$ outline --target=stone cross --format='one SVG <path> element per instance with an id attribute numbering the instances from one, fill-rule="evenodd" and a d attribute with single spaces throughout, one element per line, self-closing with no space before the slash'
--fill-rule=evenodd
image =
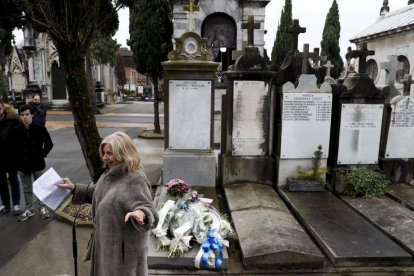
<path id="1" fill-rule="evenodd" d="M 303 47 L 302 59 L 302 74 L 307 74 L 308 72 L 308 67 L 309 49 L 309 44 L 304 44 Z"/>
<path id="2" fill-rule="evenodd" d="M 189 13 L 189 22 L 188 26 L 189 31 L 193 31 L 195 30 L 194 23 L 194 12 L 198 12 L 199 11 L 199 7 L 195 4 L 194 5 L 194 0 L 189 0 L 189 4 L 188 5 L 184 5 L 183 8 L 184 11 L 188 11 Z"/>
<path id="3" fill-rule="evenodd" d="M 299 51 L 298 50 L 298 37 L 300 33 L 304 33 L 306 32 L 306 28 L 300 27 L 298 19 L 294 19 L 293 24 L 289 29 L 288 32 L 292 34 L 292 41 L 291 50 L 295 52 Z"/>
<path id="4" fill-rule="evenodd" d="M 335 67 L 334 66 L 329 59 L 326 64 L 323 66 L 327 68 L 326 75 L 328 77 L 332 76 L 331 75 L 331 68 Z"/>
<path id="5" fill-rule="evenodd" d="M 247 29 L 248 31 L 248 46 L 254 46 L 254 29 L 260 29 L 260 23 L 254 23 L 254 17 L 252 16 L 248 16 L 248 19 L 247 23 L 242 23 L 241 29 Z"/>
<path id="6" fill-rule="evenodd" d="M 404 90 L 403 94 L 404 96 L 408 96 L 410 95 L 411 85 L 412 84 L 414 83 L 414 80 L 412 80 L 412 75 L 405 74 L 404 76 L 404 80 L 403 78 L 402 81 L 404 85 Z"/>
<path id="7" fill-rule="evenodd" d="M 396 76 L 399 64 L 398 57 L 395 55 L 392 55 L 388 56 L 388 61 L 386 62 L 381 62 L 380 65 L 380 69 L 384 69 L 386 71 L 385 84 L 388 85 L 394 85 L 394 84 L 396 80 Z"/>
<path id="8" fill-rule="evenodd" d="M 358 72 L 361 73 L 365 73 L 366 71 L 366 60 L 367 56 L 376 54 L 375 53 L 375 51 L 367 49 L 367 44 L 368 43 L 364 42 L 360 50 L 350 50 L 350 48 L 348 48 L 348 53 L 346 54 L 346 58 L 348 62 L 349 62 L 351 58 L 359 58 L 359 68 Z"/>
<path id="9" fill-rule="evenodd" d="M 319 61 L 324 61 L 328 58 L 325 56 L 319 56 L 319 48 L 314 48 L 313 52 L 311 53 L 309 53 L 309 57 L 312 61 L 313 63 L 313 67 L 318 67 L 319 65 Z"/>

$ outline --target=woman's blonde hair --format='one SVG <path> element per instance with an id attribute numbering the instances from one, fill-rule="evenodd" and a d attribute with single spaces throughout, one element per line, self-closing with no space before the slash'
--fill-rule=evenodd
<path id="1" fill-rule="evenodd" d="M 140 161 L 140 156 L 137 149 L 128 135 L 123 132 L 116 132 L 109 135 L 104 138 L 100 145 L 99 149 L 99 153 L 102 159 L 104 154 L 103 149 L 105 145 L 111 145 L 113 153 L 113 157 L 118 161 L 125 164 L 129 172 L 136 171 L 142 168 Z"/>

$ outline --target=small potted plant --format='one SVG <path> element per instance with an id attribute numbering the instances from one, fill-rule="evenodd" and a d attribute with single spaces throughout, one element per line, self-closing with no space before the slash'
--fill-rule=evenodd
<path id="1" fill-rule="evenodd" d="M 325 176 L 327 172 L 327 167 L 321 167 L 321 159 L 323 154 L 321 145 L 319 145 L 312 158 L 312 166 L 309 170 L 304 170 L 299 166 L 296 174 L 292 177 L 287 178 L 287 189 L 290 191 L 324 191 L 326 182 L 325 180 Z"/>

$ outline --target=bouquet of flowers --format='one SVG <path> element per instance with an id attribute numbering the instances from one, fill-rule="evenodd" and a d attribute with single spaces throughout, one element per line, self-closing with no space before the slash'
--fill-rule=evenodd
<path id="1" fill-rule="evenodd" d="M 198 243 L 201 245 L 195 261 L 195 267 L 203 266 L 212 268 L 221 266 L 223 257 L 222 252 L 224 246 L 229 247 L 229 242 L 225 239 L 236 239 L 237 237 L 235 232 L 229 221 L 214 208 L 211 205 L 212 200 L 205 198 L 196 191 L 190 189 L 189 185 L 180 179 L 172 179 L 166 185 L 169 198 L 158 212 L 159 214 L 159 222 L 156 228 L 152 230 L 153 234 L 157 237 L 158 241 L 157 250 L 164 250 L 169 251 L 169 258 L 180 257 L 192 248 L 191 244 Z"/>
<path id="2" fill-rule="evenodd" d="M 168 189 L 167 192 L 172 198 L 177 199 L 182 197 L 189 192 L 189 185 L 182 180 L 180 179 L 171 179 L 167 184 Z"/>

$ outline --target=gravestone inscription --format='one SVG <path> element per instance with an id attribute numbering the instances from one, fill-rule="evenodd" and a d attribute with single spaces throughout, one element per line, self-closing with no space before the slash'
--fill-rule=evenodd
<path id="1" fill-rule="evenodd" d="M 281 153 L 281 158 L 307 158 L 312 157 L 313 153 L 319 144 L 324 149 L 329 149 L 329 138 L 331 117 L 332 101 L 332 93 L 284 93 L 283 98 L 282 127 L 282 140 L 287 142 L 282 144 Z M 326 153 L 322 156 L 326 159 Z"/>
<path id="2" fill-rule="evenodd" d="M 234 94 L 233 111 L 234 115 L 233 122 L 233 149 L 232 153 L 234 156 L 249 155 L 265 155 L 262 144 L 265 143 L 265 133 L 263 125 L 263 114 L 268 91 L 268 84 L 263 81 L 248 81 L 238 80 L 234 82 Z"/>
<path id="3" fill-rule="evenodd" d="M 381 128 L 383 113 L 383 104 L 342 104 L 342 111 L 340 126 L 340 131 L 338 157 L 337 163 L 342 165 L 347 164 L 377 164 L 378 160 Z"/>
<path id="4" fill-rule="evenodd" d="M 174 119 L 170 120 L 169 133 L 169 149 L 210 149 L 211 117 L 211 81 L 193 80 L 169 80 L 169 117 Z"/>
<path id="5" fill-rule="evenodd" d="M 385 154 L 385 158 L 414 158 L 414 147 L 412 146 L 414 134 L 414 98 L 409 96 L 397 96 L 390 101 L 392 110 L 391 114 L 391 118 L 388 135 L 386 150 Z"/>

